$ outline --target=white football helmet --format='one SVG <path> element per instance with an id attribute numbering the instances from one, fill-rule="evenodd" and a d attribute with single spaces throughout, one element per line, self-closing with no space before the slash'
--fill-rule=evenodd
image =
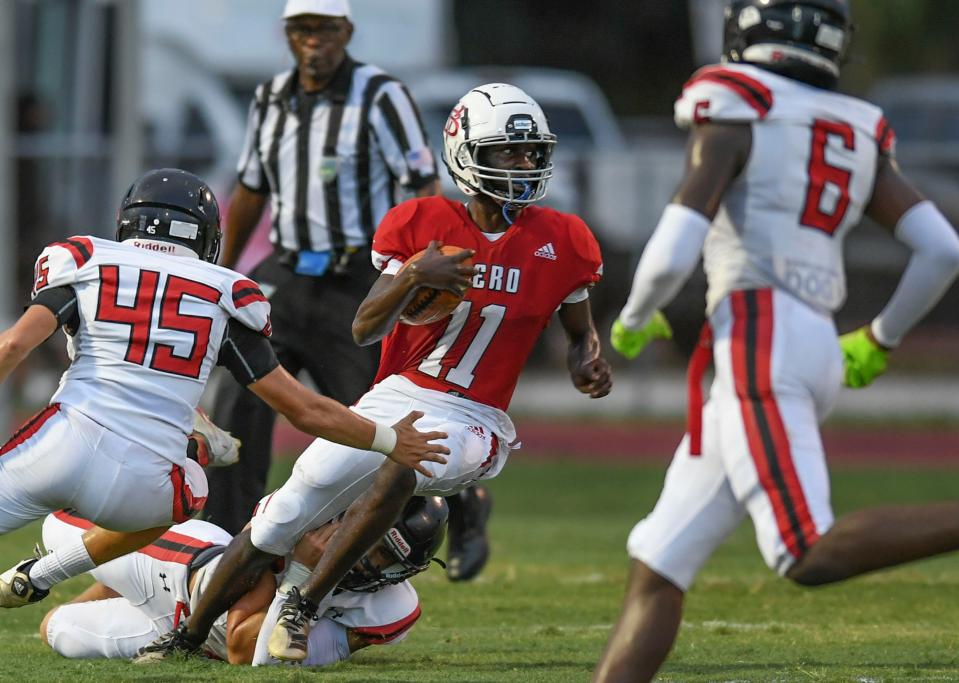
<path id="1" fill-rule="evenodd" d="M 443 160 L 459 189 L 468 195 L 485 194 L 502 203 L 517 205 L 526 205 L 540 200 L 545 196 L 553 168 L 551 158 L 556 136 L 550 133 L 548 122 L 540 106 L 522 90 L 509 84 L 493 83 L 476 87 L 462 97 L 452 111 L 444 129 Z M 541 146 L 536 168 L 531 170 L 507 170 L 481 165 L 479 161 L 482 148 L 512 143 L 535 143 Z"/>

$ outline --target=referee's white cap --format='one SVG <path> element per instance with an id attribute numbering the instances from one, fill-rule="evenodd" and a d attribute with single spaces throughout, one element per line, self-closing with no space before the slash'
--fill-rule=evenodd
<path id="1" fill-rule="evenodd" d="M 282 18 L 287 19 L 295 16 L 307 14 L 350 18 L 350 6 L 348 0 L 287 0 L 284 10 Z"/>

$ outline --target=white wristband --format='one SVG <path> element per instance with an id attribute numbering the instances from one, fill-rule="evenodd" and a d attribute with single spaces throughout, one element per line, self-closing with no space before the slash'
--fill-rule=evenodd
<path id="1" fill-rule="evenodd" d="M 389 456 L 395 448 L 397 441 L 397 436 L 396 432 L 392 427 L 381 424 L 377 422 L 375 425 L 375 435 L 371 446 L 371 450 L 379 452 Z"/>
<path id="2" fill-rule="evenodd" d="M 300 562 L 291 560 L 288 569 L 278 590 L 282 593 L 288 594 L 293 587 L 302 585 L 310 576 L 312 572 L 310 568 Z"/>

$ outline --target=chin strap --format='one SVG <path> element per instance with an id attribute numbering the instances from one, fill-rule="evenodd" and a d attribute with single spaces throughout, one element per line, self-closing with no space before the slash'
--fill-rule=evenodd
<path id="1" fill-rule="evenodd" d="M 510 217 L 510 212 L 515 208 L 516 208 L 512 201 L 507 201 L 502 208 L 502 215 L 510 227 L 514 222 Z M 521 195 L 516 200 L 523 201 L 529 198 L 533 192 L 532 184 L 529 182 L 523 182 L 524 189 Z"/>

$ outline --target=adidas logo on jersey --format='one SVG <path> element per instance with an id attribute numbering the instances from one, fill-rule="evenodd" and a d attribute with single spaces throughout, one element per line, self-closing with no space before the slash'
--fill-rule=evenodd
<path id="1" fill-rule="evenodd" d="M 556 261 L 557 257 L 554 248 L 551 242 L 544 245 L 534 252 L 534 256 Z"/>

